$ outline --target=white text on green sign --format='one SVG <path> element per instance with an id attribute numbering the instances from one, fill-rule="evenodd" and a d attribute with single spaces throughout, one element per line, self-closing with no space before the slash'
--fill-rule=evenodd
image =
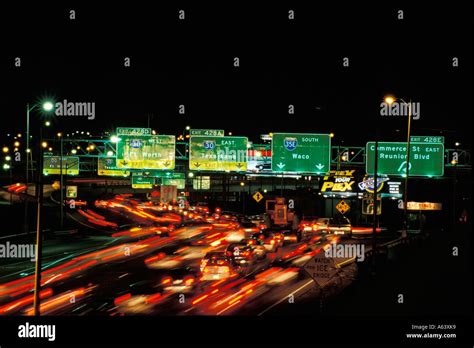
<path id="1" fill-rule="evenodd" d="M 313 134 L 291 133 L 274 133 L 272 139 L 272 172 L 279 172 L 304 173 L 327 173 L 330 169 L 330 152 L 331 150 L 329 134 Z"/>
<path id="2" fill-rule="evenodd" d="M 120 139 L 117 143 L 117 168 L 138 169 L 156 169 L 169 170 L 174 169 L 175 163 L 175 137 L 168 135 L 155 135 L 149 136 L 143 135 L 122 135 Z"/>
<path id="3" fill-rule="evenodd" d="M 409 176 L 442 176 L 444 173 L 444 145 L 439 143 L 410 143 Z M 378 174 L 394 175 L 398 175 L 402 176 L 406 175 L 407 165 L 407 143 L 403 142 L 378 142 Z M 366 170 L 368 174 L 374 174 L 375 142 L 368 142 L 366 146 Z"/>
<path id="4" fill-rule="evenodd" d="M 190 131 L 190 135 L 193 136 L 220 136 L 220 137 L 224 136 L 224 130 L 218 129 L 191 129 Z"/>
<path id="5" fill-rule="evenodd" d="M 247 171 L 247 147 L 248 139 L 245 137 L 234 137 L 229 136 L 225 137 L 209 136 L 192 136 L 190 139 L 190 146 L 189 169 L 194 170 L 225 171 Z"/>

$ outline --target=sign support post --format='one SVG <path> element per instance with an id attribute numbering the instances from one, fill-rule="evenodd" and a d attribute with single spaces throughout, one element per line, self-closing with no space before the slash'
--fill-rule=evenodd
<path id="1" fill-rule="evenodd" d="M 373 216 L 373 220 L 372 243 L 372 275 L 375 276 L 376 270 L 376 242 L 377 217 L 377 206 L 376 208 L 377 200 L 377 196 L 378 166 L 378 131 L 376 126 L 375 134 L 376 132 L 375 147 L 374 170 L 374 182 L 373 199 L 374 203 Z"/>
<path id="2" fill-rule="evenodd" d="M 411 136 L 410 138 L 411 128 L 411 99 L 408 104 L 408 119 L 407 142 L 407 159 L 405 183 L 404 196 L 404 228 L 402 232 L 402 238 L 406 238 L 408 233 L 408 215 L 407 211 L 408 193 L 408 183 L 410 163 L 409 164 L 410 154 L 410 144 Z"/>

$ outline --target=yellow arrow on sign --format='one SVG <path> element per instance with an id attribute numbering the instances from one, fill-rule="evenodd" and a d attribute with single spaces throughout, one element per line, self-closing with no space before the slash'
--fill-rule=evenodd
<path id="1" fill-rule="evenodd" d="M 252 196 L 257 203 L 261 201 L 264 197 L 263 196 L 260 192 L 257 192 Z"/>

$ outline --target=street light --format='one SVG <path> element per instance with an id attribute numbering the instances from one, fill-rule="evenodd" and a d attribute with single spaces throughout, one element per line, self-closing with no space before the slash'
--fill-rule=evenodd
<path id="1" fill-rule="evenodd" d="M 2 150 L 4 153 L 8 153 L 9 152 L 9 148 L 5 146 L 5 148 L 4 146 Z"/>
<path id="2" fill-rule="evenodd" d="M 385 102 L 389 105 L 393 104 L 395 102 L 395 98 L 391 96 L 386 96 L 385 98 Z"/>
<path id="3" fill-rule="evenodd" d="M 40 125 L 40 130 L 37 172 L 37 184 L 36 188 L 37 204 L 36 244 L 35 263 L 34 292 L 34 314 L 38 316 L 40 315 L 40 298 L 39 294 L 41 290 L 41 282 L 42 242 L 41 212 L 43 204 L 43 192 L 42 179 L 43 153 L 42 149 L 46 147 L 42 141 L 42 128 Z M 29 168 L 30 156 L 32 156 L 29 143 L 31 137 L 29 129 L 30 127 L 30 113 L 35 109 L 39 109 L 44 112 L 49 113 L 54 110 L 54 105 L 52 101 L 46 100 L 40 103 L 36 103 L 31 106 L 27 102 L 26 109 L 27 113 L 26 122 L 26 150 L 27 154 L 26 163 L 26 193 L 28 192 L 29 178 Z M 25 199 L 25 229 L 27 233 L 29 232 L 28 223 L 28 200 Z M 49 126 L 49 122 L 45 125 Z"/>
<path id="4" fill-rule="evenodd" d="M 408 105 L 408 116 L 407 135 L 407 139 L 406 164 L 406 171 L 404 177 L 405 177 L 404 200 L 404 228 L 402 231 L 402 236 L 403 238 L 407 237 L 408 229 L 408 212 L 407 208 L 408 198 L 408 183 L 410 164 L 410 152 L 411 130 L 411 99 L 408 103 L 401 98 L 398 98 L 401 102 Z M 393 104 L 396 100 L 396 98 L 392 96 L 385 96 L 385 102 L 389 105 Z"/>
<path id="5" fill-rule="evenodd" d="M 49 112 L 53 110 L 54 106 L 54 104 L 50 101 L 45 101 L 42 106 L 44 111 L 45 111 Z"/>
<path id="6" fill-rule="evenodd" d="M 110 140 L 112 143 L 116 143 L 120 141 L 120 138 L 115 135 L 111 136 Z"/>
<path id="7" fill-rule="evenodd" d="M 60 141 L 60 225 L 62 229 L 64 226 L 64 185 L 63 166 L 63 161 L 64 157 L 63 152 L 63 135 L 60 131 L 56 134 Z M 67 168 L 67 163 L 66 166 Z"/>
<path id="8" fill-rule="evenodd" d="M 29 143 L 31 137 L 29 127 L 30 129 L 30 114 L 33 110 L 38 109 L 43 112 L 50 113 L 54 108 L 53 102 L 49 100 L 46 100 L 41 102 L 33 104 L 30 108 L 30 103 L 27 103 L 26 108 L 26 154 L 27 152 L 26 161 L 26 170 L 25 177 L 26 185 L 28 188 L 29 180 L 29 167 L 31 152 L 30 148 Z M 25 227 L 27 228 L 27 205 L 25 202 L 25 223 L 26 223 Z M 16 136 L 21 137 L 21 132 Z"/>

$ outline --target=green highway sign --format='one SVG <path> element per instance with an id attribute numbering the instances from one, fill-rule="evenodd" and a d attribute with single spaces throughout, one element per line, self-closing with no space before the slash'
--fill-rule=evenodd
<path id="1" fill-rule="evenodd" d="M 151 128 L 143 128 L 123 127 L 118 127 L 116 130 L 117 135 L 152 135 L 152 131 Z"/>
<path id="2" fill-rule="evenodd" d="M 175 163 L 175 137 L 170 135 L 121 135 L 120 139 L 117 143 L 117 168 L 122 169 L 153 169 L 170 170 L 174 169 Z"/>
<path id="3" fill-rule="evenodd" d="M 410 144 L 409 176 L 443 176 L 444 172 L 444 144 L 440 143 L 429 143 L 415 142 Z M 406 172 L 406 162 L 407 142 L 378 142 L 378 174 L 395 175 L 405 176 Z M 366 170 L 368 174 L 373 174 L 374 170 L 375 146 L 375 142 L 368 142 L 366 146 Z"/>
<path id="4" fill-rule="evenodd" d="M 245 137 L 227 136 L 223 137 L 219 136 L 191 136 L 189 148 L 190 149 L 189 162 L 189 167 L 191 170 L 228 171 L 247 171 L 247 150 L 248 139 Z"/>
<path id="5" fill-rule="evenodd" d="M 130 174 L 129 170 L 117 169 L 116 162 L 116 158 L 114 157 L 99 157 L 98 159 L 98 163 L 97 172 L 99 176 L 129 176 Z"/>
<path id="6" fill-rule="evenodd" d="M 155 183 L 155 179 L 153 177 L 133 176 L 132 177 L 132 188 L 152 188 Z"/>
<path id="7" fill-rule="evenodd" d="M 331 148 L 331 143 L 329 134 L 313 134 L 291 133 L 274 133 L 272 139 L 272 171 L 279 173 L 313 173 L 320 174 L 329 172 L 330 168 Z"/>
<path id="8" fill-rule="evenodd" d="M 185 179 L 183 178 L 167 178 L 163 177 L 162 180 L 161 184 L 163 185 L 172 186 L 176 186 L 179 190 L 185 189 Z"/>
<path id="9" fill-rule="evenodd" d="M 133 171 L 132 174 L 134 176 L 142 176 L 147 177 L 162 178 L 179 179 L 183 179 L 185 178 L 185 174 L 180 172 L 164 171 L 156 170 L 148 170 L 144 171 Z"/>
<path id="10" fill-rule="evenodd" d="M 190 132 L 190 136 L 218 136 L 223 137 L 224 135 L 224 130 L 218 129 L 191 129 Z"/>
<path id="11" fill-rule="evenodd" d="M 43 158 L 43 175 L 61 174 L 61 156 L 46 156 L 46 154 Z M 63 156 L 62 167 L 62 174 L 73 175 L 79 175 L 79 157 L 75 156 Z"/>
<path id="12" fill-rule="evenodd" d="M 414 142 L 431 143 L 440 143 L 444 144 L 444 136 L 410 136 L 410 142 Z"/>

